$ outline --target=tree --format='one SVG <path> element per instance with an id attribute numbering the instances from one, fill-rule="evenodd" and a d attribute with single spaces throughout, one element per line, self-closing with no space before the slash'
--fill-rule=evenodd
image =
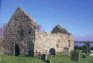
<path id="1" fill-rule="evenodd" d="M 42 27 L 40 26 L 42 25 L 36 25 L 36 29 L 39 33 L 40 32 Z"/>
<path id="2" fill-rule="evenodd" d="M 37 32 L 43 32 L 41 33 L 45 32 L 45 31 L 41 25 L 36 25 L 36 28 Z"/>
<path id="3" fill-rule="evenodd" d="M 84 44 L 82 52 L 88 54 L 86 53 L 90 53 L 91 47 L 90 49 L 90 44 L 87 42 L 85 43 Z"/>

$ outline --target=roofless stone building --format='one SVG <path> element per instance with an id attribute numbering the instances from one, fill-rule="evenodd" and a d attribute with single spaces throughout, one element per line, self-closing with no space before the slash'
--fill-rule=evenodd
<path id="1" fill-rule="evenodd" d="M 43 54 L 54 54 L 59 52 L 63 52 L 66 49 L 70 50 L 69 51 L 74 49 L 74 46 L 73 35 L 70 34 L 67 30 L 63 28 L 59 25 L 55 26 L 51 32 L 52 33 L 45 33 L 37 32 L 36 28 L 36 24 L 35 20 L 34 20 L 31 18 L 30 17 L 28 14 L 19 8 L 17 8 L 17 9 L 7 25 L 6 26 L 4 32 L 4 38 L 3 47 L 4 55 L 12 55 L 19 56 L 17 55 L 24 56 L 39 56 Z"/>

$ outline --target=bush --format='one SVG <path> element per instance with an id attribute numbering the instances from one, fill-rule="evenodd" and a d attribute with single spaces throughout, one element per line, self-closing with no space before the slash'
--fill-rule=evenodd
<path id="1" fill-rule="evenodd" d="M 82 53 L 81 56 L 82 58 L 86 58 L 87 57 L 86 53 Z"/>
<path id="2" fill-rule="evenodd" d="M 93 50 L 93 47 L 91 47 L 91 50 Z"/>
<path id="3" fill-rule="evenodd" d="M 82 50 L 84 48 L 81 46 L 76 46 L 75 45 L 74 50 Z"/>

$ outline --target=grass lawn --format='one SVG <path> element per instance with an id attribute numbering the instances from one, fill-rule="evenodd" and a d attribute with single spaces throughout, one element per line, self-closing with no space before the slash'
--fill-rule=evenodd
<path id="1" fill-rule="evenodd" d="M 45 63 L 45 62 L 37 58 L 27 57 L 23 57 L 11 56 L 2 56 L 1 61 L 0 63 Z"/>
<path id="2" fill-rule="evenodd" d="M 1 62 L 0 63 L 46 63 L 40 59 L 36 58 L 28 57 L 24 57 L 10 56 L 2 56 Z M 71 61 L 69 57 L 64 55 L 56 55 L 55 57 L 49 56 L 48 55 L 48 59 L 50 59 L 51 63 L 93 63 L 93 57 L 88 57 L 85 59 L 81 58 L 78 62 L 72 61 Z"/>
<path id="3" fill-rule="evenodd" d="M 49 58 L 51 61 L 51 63 L 93 63 L 93 56 L 91 57 L 87 57 L 86 59 L 82 58 L 80 58 L 80 60 L 78 62 L 74 61 L 71 60 L 70 57 L 63 55 L 59 55 L 61 54 L 57 55 L 54 57 L 49 57 Z"/>
<path id="4" fill-rule="evenodd" d="M 2 46 L 0 46 L 0 56 L 2 53 Z"/>

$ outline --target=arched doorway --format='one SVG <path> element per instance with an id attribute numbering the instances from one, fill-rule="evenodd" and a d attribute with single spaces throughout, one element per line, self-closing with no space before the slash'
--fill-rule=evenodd
<path id="1" fill-rule="evenodd" d="M 51 56 L 52 55 L 55 55 L 55 49 L 53 48 L 51 48 L 49 52 Z"/>
<path id="2" fill-rule="evenodd" d="M 19 56 L 20 54 L 20 50 L 18 45 L 16 43 L 15 48 L 15 56 Z"/>

